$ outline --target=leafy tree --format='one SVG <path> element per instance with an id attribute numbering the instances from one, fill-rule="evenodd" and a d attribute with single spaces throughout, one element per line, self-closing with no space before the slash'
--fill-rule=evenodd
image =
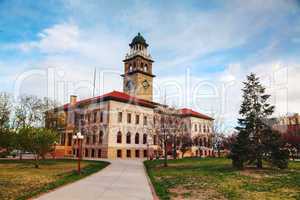
<path id="1" fill-rule="evenodd" d="M 0 129 L 5 129 L 9 128 L 10 117 L 12 104 L 11 105 L 10 96 L 6 93 L 0 93 Z"/>
<path id="2" fill-rule="evenodd" d="M 16 148 L 21 151 L 20 152 L 20 159 L 22 159 L 22 153 L 27 150 L 24 148 L 28 142 L 28 136 L 27 136 L 29 129 L 29 127 L 42 127 L 44 126 L 45 118 L 45 111 L 49 109 L 55 107 L 56 103 L 48 98 L 39 98 L 35 96 L 25 95 L 20 97 L 19 101 L 15 107 L 14 111 L 14 117 L 13 124 L 16 131 L 17 129 Z"/>
<path id="3" fill-rule="evenodd" d="M 0 92 L 0 149 L 5 157 L 14 147 L 14 131 L 10 129 L 10 117 L 11 113 L 12 105 L 10 97 L 7 93 L 2 92 L 1 94 Z"/>
<path id="4" fill-rule="evenodd" d="M 245 163 L 250 164 L 255 163 L 257 168 L 263 168 L 262 163 L 263 159 L 267 159 L 269 155 L 276 151 L 281 152 L 280 146 L 277 145 L 280 143 L 281 137 L 275 137 L 272 131 L 266 123 L 268 119 L 272 114 L 274 110 L 274 106 L 270 105 L 268 102 L 270 95 L 265 94 L 265 88 L 260 84 L 259 79 L 255 74 L 251 73 L 251 74 L 247 76 L 247 80 L 244 84 L 243 93 L 243 99 L 239 113 L 243 117 L 237 120 L 239 125 L 236 129 L 239 131 L 237 136 L 236 141 L 232 146 L 231 153 L 232 162 L 233 166 L 240 169 L 243 168 Z M 271 141 L 268 135 L 274 136 Z M 272 151 L 269 150 L 269 146 L 273 147 Z M 272 162 L 273 165 L 279 162 Z M 282 157 L 284 157 L 284 153 L 282 153 Z"/>
<path id="5" fill-rule="evenodd" d="M 0 131 L 0 150 L 2 150 L 2 155 L 0 156 L 5 156 L 9 154 L 15 147 L 16 141 L 16 136 L 15 132 L 11 129 L 7 128 L 1 128 Z"/>
<path id="6" fill-rule="evenodd" d="M 53 150 L 53 144 L 56 142 L 58 138 L 58 134 L 52 130 L 44 128 L 39 128 L 29 127 L 28 126 L 21 128 L 19 131 L 19 139 L 20 137 L 19 144 L 21 149 L 32 153 L 35 155 L 35 167 L 38 168 L 39 166 L 39 161 L 40 157 L 45 158 L 45 155 Z"/>

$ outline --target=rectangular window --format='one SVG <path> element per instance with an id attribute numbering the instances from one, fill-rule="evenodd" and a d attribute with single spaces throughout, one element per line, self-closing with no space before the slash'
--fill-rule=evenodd
<path id="1" fill-rule="evenodd" d="M 95 156 L 95 149 L 92 149 L 91 152 L 91 157 L 94 158 Z"/>
<path id="2" fill-rule="evenodd" d="M 97 143 L 96 142 L 96 135 L 91 136 L 93 137 L 93 144 Z"/>
<path id="3" fill-rule="evenodd" d="M 89 152 L 87 148 L 85 150 L 85 157 L 88 157 L 89 156 Z"/>
<path id="4" fill-rule="evenodd" d="M 144 116 L 144 124 L 146 127 L 147 123 L 147 116 Z"/>
<path id="5" fill-rule="evenodd" d="M 87 114 L 87 118 L 89 124 L 90 122 L 91 114 L 89 114 L 91 113 Z"/>
<path id="6" fill-rule="evenodd" d="M 84 115 L 82 113 L 80 116 L 80 122 L 83 127 L 85 123 L 84 122 Z"/>
<path id="7" fill-rule="evenodd" d="M 64 147 L 65 143 L 65 133 L 61 133 L 61 145 L 63 145 Z"/>
<path id="8" fill-rule="evenodd" d="M 197 130 L 197 124 L 195 124 L 194 129 L 195 133 Z"/>
<path id="9" fill-rule="evenodd" d="M 95 124 L 97 120 L 97 112 L 94 112 L 94 117 L 93 120 Z"/>
<path id="10" fill-rule="evenodd" d="M 136 115 L 136 124 L 139 124 L 139 115 Z"/>
<path id="11" fill-rule="evenodd" d="M 118 149 L 117 152 L 117 157 L 120 158 L 122 157 L 122 150 Z"/>
<path id="12" fill-rule="evenodd" d="M 98 158 L 101 158 L 101 149 L 98 149 Z"/>
<path id="13" fill-rule="evenodd" d="M 147 150 L 144 150 L 144 156 L 146 159 L 147 155 Z"/>
<path id="14" fill-rule="evenodd" d="M 103 111 L 100 111 L 100 123 L 104 122 L 103 121 Z"/>
<path id="15" fill-rule="evenodd" d="M 139 158 L 140 156 L 139 152 L 140 154 L 139 150 L 135 150 L 135 154 L 136 158 Z"/>
<path id="16" fill-rule="evenodd" d="M 119 112 L 118 115 L 118 123 L 122 123 L 122 112 Z"/>
<path id="17" fill-rule="evenodd" d="M 128 113 L 127 116 L 127 123 L 131 123 L 131 113 Z"/>
<path id="18" fill-rule="evenodd" d="M 127 150 L 126 153 L 127 158 L 130 158 L 131 156 L 131 150 Z"/>
<path id="19" fill-rule="evenodd" d="M 72 133 L 68 133 L 68 146 L 71 146 L 72 144 Z"/>

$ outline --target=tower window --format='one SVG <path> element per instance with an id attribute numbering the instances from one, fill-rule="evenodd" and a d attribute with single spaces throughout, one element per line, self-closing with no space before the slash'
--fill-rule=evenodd
<path id="1" fill-rule="evenodd" d="M 145 73 L 146 71 L 147 73 L 148 69 L 147 64 L 145 64 L 143 68 Z"/>
<path id="2" fill-rule="evenodd" d="M 133 62 L 133 69 L 136 69 L 136 64 L 137 63 Z"/>
<path id="3" fill-rule="evenodd" d="M 129 67 L 129 72 L 132 72 L 133 70 L 133 68 L 131 64 Z"/>

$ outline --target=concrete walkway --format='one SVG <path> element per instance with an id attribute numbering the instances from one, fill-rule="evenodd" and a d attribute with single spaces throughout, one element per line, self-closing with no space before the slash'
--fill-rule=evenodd
<path id="1" fill-rule="evenodd" d="M 116 160 L 112 161 L 108 161 L 112 163 L 109 166 L 97 173 L 71 184 L 64 186 L 53 191 L 45 194 L 37 198 L 39 200 L 105 200 L 153 200 L 153 198 L 149 184 L 144 169 L 143 164 L 141 160 Z"/>

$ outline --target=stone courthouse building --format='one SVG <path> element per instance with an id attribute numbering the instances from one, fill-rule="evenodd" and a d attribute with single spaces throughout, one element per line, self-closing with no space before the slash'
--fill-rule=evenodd
<path id="1" fill-rule="evenodd" d="M 153 101 L 153 79 L 155 76 L 152 69 L 153 65 L 153 60 L 148 52 L 148 45 L 143 37 L 139 33 L 132 41 L 129 45 L 130 49 L 124 60 L 124 74 L 121 75 L 123 79 L 123 92 L 115 91 L 95 97 L 78 101 L 76 96 L 71 96 L 69 103 L 46 112 L 46 127 L 56 129 L 60 134 L 60 140 L 55 149 L 56 156 L 71 156 L 78 155 L 78 146 L 71 137 L 79 131 L 84 135 L 82 149 L 83 157 L 116 159 L 117 158 L 144 158 L 150 156 L 154 157 L 162 153 L 161 131 L 164 131 L 160 128 L 163 118 L 163 112 L 167 112 L 172 109 L 165 105 L 160 104 Z M 192 138 L 197 138 L 197 141 L 186 155 L 195 156 L 208 156 L 212 155 L 211 140 L 213 121 L 214 120 L 210 117 L 190 109 L 182 108 L 184 109 L 173 110 L 174 115 L 179 122 L 184 125 L 182 130 Z"/>

